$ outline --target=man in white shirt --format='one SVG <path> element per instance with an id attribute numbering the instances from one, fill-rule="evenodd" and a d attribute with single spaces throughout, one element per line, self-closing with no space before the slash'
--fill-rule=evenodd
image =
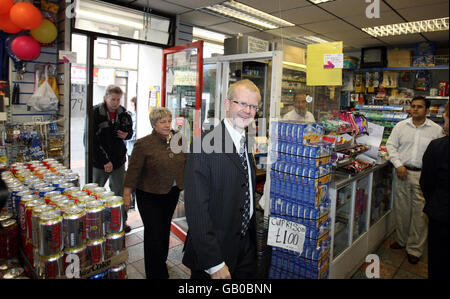
<path id="1" fill-rule="evenodd" d="M 421 191 L 419 182 L 422 164 L 422 157 L 428 145 L 432 140 L 443 136 L 442 129 L 439 125 L 426 118 L 430 104 L 423 96 L 415 96 L 411 102 L 411 117 L 398 123 L 394 128 L 388 140 L 386 145 L 390 160 L 396 170 L 396 175 L 394 178 L 394 195 L 393 210 L 396 227 L 395 242 L 391 244 L 391 248 L 396 249 L 406 248 L 408 259 L 411 264 L 416 264 L 422 255 L 427 236 L 427 232 L 426 215 L 422 212 L 425 204 L 425 200 Z"/>
<path id="2" fill-rule="evenodd" d="M 294 109 L 284 115 L 283 120 L 290 120 L 294 121 L 303 122 L 314 123 L 315 119 L 312 113 L 307 110 L 307 106 L 308 104 L 306 100 L 307 96 L 306 93 L 296 93 L 294 99 Z"/>
<path id="3" fill-rule="evenodd" d="M 189 229 L 187 234 L 183 264 L 191 268 L 191 279 L 244 279 L 255 278 L 256 270 L 256 228 L 254 195 L 256 184 L 255 177 L 255 165 L 247 145 L 246 129 L 254 119 L 261 100 L 260 92 L 257 86 L 249 80 L 241 80 L 230 86 L 224 104 L 226 115 L 225 119 L 208 133 L 204 133 L 201 140 L 194 140 L 191 153 L 188 157 L 185 167 L 185 191 L 184 195 L 186 216 Z M 194 148 L 201 143 L 200 153 Z"/>

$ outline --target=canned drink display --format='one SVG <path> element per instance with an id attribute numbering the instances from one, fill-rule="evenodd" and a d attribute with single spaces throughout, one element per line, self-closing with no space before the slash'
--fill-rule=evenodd
<path id="1" fill-rule="evenodd" d="M 48 167 L 49 165 L 49 164 L 57 162 L 54 158 L 47 158 L 43 160 L 42 163 L 43 164 Z"/>
<path id="2" fill-rule="evenodd" d="M 17 279 L 25 275 L 25 272 L 23 268 L 21 267 L 17 267 L 10 269 L 6 271 L 2 278 L 5 279 Z"/>
<path id="3" fill-rule="evenodd" d="M 80 190 L 78 191 L 71 192 L 71 199 L 77 202 L 78 202 L 78 198 L 83 196 L 87 196 L 88 194 L 88 192 Z"/>
<path id="4" fill-rule="evenodd" d="M 39 249 L 39 254 L 42 256 L 53 256 L 61 252 L 63 247 L 63 231 L 62 216 L 55 211 L 45 213 L 41 214 L 39 226 L 39 234 L 40 238 Z"/>
<path id="5" fill-rule="evenodd" d="M 53 200 L 50 200 L 54 197 L 62 195 L 60 191 L 53 190 L 53 191 L 46 192 L 44 195 L 43 199 L 45 200 L 46 204 L 48 204 Z M 52 188 L 54 188 L 53 186 Z"/>
<path id="6" fill-rule="evenodd" d="M 94 201 L 97 199 L 93 196 L 87 195 L 83 196 L 81 196 L 76 199 L 75 202 L 80 205 L 80 204 L 85 206 L 88 201 Z"/>
<path id="7" fill-rule="evenodd" d="M 79 187 L 79 178 L 78 174 L 74 173 L 68 173 L 70 174 L 65 174 L 64 177 L 66 181 L 72 183 L 76 186 Z"/>
<path id="8" fill-rule="evenodd" d="M 38 273 L 39 277 L 46 279 L 54 279 L 59 278 L 63 276 L 65 272 L 64 271 L 63 252 L 58 252 L 57 254 L 50 256 L 40 256 L 39 260 Z"/>
<path id="9" fill-rule="evenodd" d="M 52 206 L 48 205 L 44 205 L 40 206 L 37 206 L 32 212 L 31 218 L 32 230 L 32 242 L 33 248 L 39 248 L 39 244 L 40 240 L 39 235 L 39 230 L 40 216 L 44 213 L 51 212 L 49 211 L 53 211 L 56 209 Z"/>
<path id="10" fill-rule="evenodd" d="M 11 212 L 13 212 L 16 216 L 18 213 L 18 209 L 17 194 L 18 194 L 25 191 L 29 191 L 30 190 L 26 187 L 22 185 L 21 185 L 11 188 L 10 189 L 10 195 L 9 193 L 10 198 L 10 202 L 12 210 Z M 25 195 L 27 194 L 22 194 Z"/>
<path id="11" fill-rule="evenodd" d="M 39 182 L 32 185 L 31 187 L 32 191 L 33 189 L 38 196 L 38 190 L 43 188 L 45 187 L 49 187 L 48 183 L 41 181 L 39 181 Z"/>
<path id="12" fill-rule="evenodd" d="M 99 239 L 93 240 L 88 240 L 86 247 L 87 251 L 87 263 L 88 265 L 92 265 L 101 262 L 105 260 L 105 245 L 106 241 L 104 237 Z"/>
<path id="13" fill-rule="evenodd" d="M 23 183 L 27 186 L 31 187 L 33 184 L 41 182 L 41 180 L 37 177 L 33 175 L 30 176 L 25 178 Z"/>
<path id="14" fill-rule="evenodd" d="M 107 279 L 108 273 L 108 271 L 104 271 L 104 272 L 99 273 L 91 276 L 87 278 L 90 279 Z"/>
<path id="15" fill-rule="evenodd" d="M 87 263 L 87 249 L 86 244 L 84 244 L 79 247 L 75 248 L 64 248 L 64 269 L 66 269 L 69 264 L 70 264 L 72 259 L 68 258 L 71 255 L 77 255 L 79 260 L 80 265 L 80 269 L 86 267 Z"/>
<path id="16" fill-rule="evenodd" d="M 89 183 L 83 186 L 82 190 L 88 192 L 90 196 L 91 191 L 96 188 L 100 186 L 96 183 Z"/>
<path id="17" fill-rule="evenodd" d="M 57 177 L 51 182 L 52 186 L 56 188 L 56 190 L 60 191 L 62 190 L 59 190 L 60 185 L 64 184 L 65 182 L 66 184 L 66 180 L 63 179 L 59 177 Z"/>
<path id="18" fill-rule="evenodd" d="M 66 188 L 63 192 L 63 194 L 68 196 L 71 197 L 71 193 L 76 191 L 80 191 L 79 187 L 74 186 L 72 187 Z"/>
<path id="19" fill-rule="evenodd" d="M 8 219 L 0 222 L 0 258 L 9 259 L 18 256 L 19 250 L 19 234 L 17 221 L 14 219 Z"/>
<path id="20" fill-rule="evenodd" d="M 19 207 L 21 199 L 25 196 L 29 195 L 34 194 L 33 191 L 29 190 L 24 190 L 16 193 L 14 197 L 12 192 L 11 194 L 13 202 L 13 205 L 15 209 L 15 215 L 18 215 L 19 211 Z"/>
<path id="21" fill-rule="evenodd" d="M 105 187 L 98 187 L 96 188 L 95 188 L 91 190 L 90 195 L 91 195 L 98 199 L 98 195 L 107 191 Z"/>
<path id="22" fill-rule="evenodd" d="M 105 204 L 105 229 L 107 234 L 112 234 L 122 232 L 124 224 L 124 219 L 123 219 L 125 211 L 124 202 L 122 197 L 118 196 L 113 196 L 106 199 Z"/>
<path id="23" fill-rule="evenodd" d="M 20 232 L 22 236 L 22 241 L 23 246 L 25 244 L 26 236 L 26 204 L 31 201 L 36 200 L 40 200 L 39 196 L 35 194 L 29 194 L 31 195 L 26 195 L 22 197 L 19 203 L 18 217 L 19 227 Z"/>
<path id="24" fill-rule="evenodd" d="M 26 240 L 32 240 L 32 213 L 34 209 L 40 206 L 45 206 L 45 202 L 44 201 L 39 199 L 40 200 L 33 200 L 26 203 L 25 208 L 25 215 L 26 235 Z"/>
<path id="25" fill-rule="evenodd" d="M 98 199 L 102 201 L 105 205 L 107 198 L 115 196 L 115 193 L 112 191 L 106 191 L 104 192 L 103 192 L 99 194 L 98 195 Z"/>
<path id="26" fill-rule="evenodd" d="M 86 229 L 87 239 L 92 240 L 103 238 L 105 234 L 105 225 L 104 214 L 105 208 L 101 201 L 88 201 L 86 204 Z"/>
<path id="27" fill-rule="evenodd" d="M 5 213 L 0 214 L 0 222 L 5 221 L 9 219 L 12 219 L 14 217 L 13 213 L 9 212 L 5 212 Z"/>
<path id="28" fill-rule="evenodd" d="M 48 187 L 44 187 L 37 190 L 39 196 L 43 199 L 44 199 L 46 193 L 53 191 L 55 191 L 56 188 L 55 187 L 47 186 Z"/>
<path id="29" fill-rule="evenodd" d="M 55 188 L 59 191 L 64 194 L 67 189 L 75 187 L 76 186 L 72 183 L 67 182 L 64 180 L 65 182 L 61 184 L 57 187 Z M 79 188 L 78 189 L 79 191 Z"/>
<path id="30" fill-rule="evenodd" d="M 111 234 L 107 234 L 106 237 L 105 258 L 108 259 L 119 254 L 120 254 L 121 251 L 125 249 L 125 233 L 122 231 L 121 233 Z"/>
<path id="31" fill-rule="evenodd" d="M 53 206 L 56 208 L 58 207 L 58 204 L 62 201 L 67 200 L 70 198 L 64 195 L 58 195 L 50 198 L 50 202 L 47 204 Z"/>
<path id="32" fill-rule="evenodd" d="M 72 200 L 66 199 L 67 200 L 62 200 L 57 202 L 57 209 L 61 215 L 62 216 L 68 208 L 73 207 L 77 204 Z"/>
<path id="33" fill-rule="evenodd" d="M 28 169 L 20 169 L 16 174 L 17 179 L 19 179 L 19 181 L 24 182 L 24 179 L 34 174 Z"/>
<path id="34" fill-rule="evenodd" d="M 78 248 L 85 244 L 86 240 L 86 213 L 82 208 L 75 206 L 67 208 L 63 216 L 63 222 L 64 244 L 65 248 Z"/>
<path id="35" fill-rule="evenodd" d="M 43 181 L 47 182 L 48 183 L 53 185 L 53 181 L 60 178 L 59 177 L 59 176 L 52 172 L 48 172 L 43 175 Z"/>
<path id="36" fill-rule="evenodd" d="M 108 270 L 108 279 L 128 279 L 126 265 L 126 263 L 122 263 L 112 267 Z"/>

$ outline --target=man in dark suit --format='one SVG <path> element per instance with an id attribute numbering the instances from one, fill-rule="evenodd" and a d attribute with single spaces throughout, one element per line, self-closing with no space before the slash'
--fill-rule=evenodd
<path id="1" fill-rule="evenodd" d="M 449 105 L 447 101 L 444 116 L 444 134 L 447 136 L 431 141 L 423 156 L 422 170 L 420 178 L 420 186 L 426 202 L 423 212 L 426 213 L 429 219 L 428 224 L 428 275 L 429 279 L 449 279 L 449 187 L 448 183 L 449 177 Z"/>
<path id="2" fill-rule="evenodd" d="M 238 279 L 254 278 L 256 271 L 256 229 L 254 196 L 255 186 L 255 167 L 251 154 L 247 149 L 247 138 L 245 130 L 254 119 L 261 97 L 259 89 L 250 80 L 241 80 L 230 86 L 224 104 L 226 112 L 226 118 L 210 131 L 203 134 L 201 139 L 195 140 L 185 167 L 185 204 L 186 216 L 189 228 L 185 245 L 185 252 L 182 263 L 191 268 L 191 279 L 206 279 L 210 278 L 225 279 L 229 278 Z"/>

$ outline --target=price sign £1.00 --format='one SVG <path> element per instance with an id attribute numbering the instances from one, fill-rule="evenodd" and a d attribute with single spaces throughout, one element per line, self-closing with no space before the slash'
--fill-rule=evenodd
<path id="1" fill-rule="evenodd" d="M 305 239 L 306 228 L 304 225 L 294 222 L 288 221 L 284 219 L 274 217 L 270 217 L 269 222 L 268 240 L 267 243 L 268 245 L 286 249 L 297 252 L 300 254 L 302 253 Z"/>

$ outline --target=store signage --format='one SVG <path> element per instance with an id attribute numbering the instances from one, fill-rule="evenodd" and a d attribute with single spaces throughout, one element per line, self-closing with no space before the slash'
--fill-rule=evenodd
<path id="1" fill-rule="evenodd" d="M 343 53 L 340 53 L 336 54 L 324 54 L 324 68 L 327 69 L 341 69 L 343 68 L 344 58 Z"/>
<path id="2" fill-rule="evenodd" d="M 297 252 L 300 254 L 302 253 L 305 239 L 306 227 L 303 225 L 298 223 L 275 217 L 270 217 L 269 222 L 268 239 L 267 243 L 268 245 L 277 247 Z"/>
<path id="3" fill-rule="evenodd" d="M 269 51 L 269 42 L 267 41 L 256 38 L 249 36 L 248 37 L 248 53 L 256 53 Z"/>
<path id="4" fill-rule="evenodd" d="M 196 86 L 197 76 L 197 72 L 195 71 L 187 71 L 175 70 L 174 73 L 174 80 L 173 85 L 180 86 Z"/>

